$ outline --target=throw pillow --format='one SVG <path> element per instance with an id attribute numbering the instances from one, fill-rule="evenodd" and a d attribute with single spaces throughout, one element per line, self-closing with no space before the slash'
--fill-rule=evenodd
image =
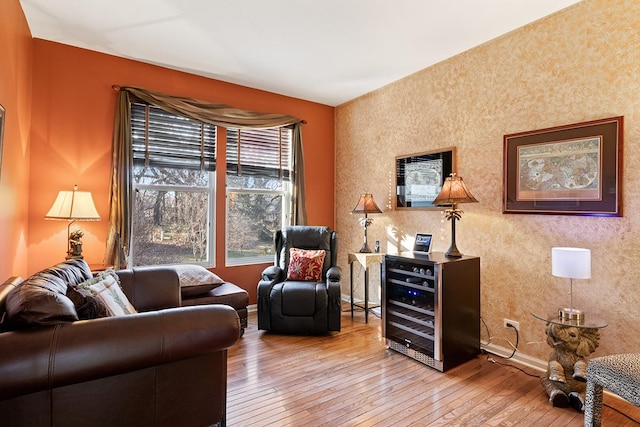
<path id="1" fill-rule="evenodd" d="M 295 248 L 290 248 L 290 258 L 287 276 L 287 280 L 314 281 L 321 281 L 324 259 L 326 255 L 326 250 L 306 250 Z"/>
<path id="2" fill-rule="evenodd" d="M 175 265 L 174 267 L 179 279 L 182 297 L 183 296 L 189 297 L 204 294 L 224 283 L 224 280 L 204 267 L 197 265 L 183 264 L 185 265 Z"/>
<path id="3" fill-rule="evenodd" d="M 95 278 L 88 280 L 77 285 L 72 290 L 68 291 L 67 296 L 74 301 L 79 318 L 84 319 L 132 314 L 137 313 L 120 287 L 118 275 L 112 270 L 107 270 L 97 274 Z"/>
<path id="4" fill-rule="evenodd" d="M 66 295 L 74 304 L 79 320 L 95 319 L 109 316 L 106 306 L 101 299 L 97 298 L 92 291 L 83 286 L 69 286 Z M 89 280 L 96 282 L 93 278 Z"/>

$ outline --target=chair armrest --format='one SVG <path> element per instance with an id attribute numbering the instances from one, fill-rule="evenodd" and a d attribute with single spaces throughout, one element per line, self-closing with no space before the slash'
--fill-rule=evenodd
<path id="1" fill-rule="evenodd" d="M 334 266 L 327 271 L 326 277 L 326 281 L 328 300 L 328 326 L 329 330 L 339 331 L 341 322 L 341 313 L 342 309 L 341 304 L 342 295 L 341 282 L 341 276 L 342 272 L 340 267 Z"/>
<path id="2" fill-rule="evenodd" d="M 326 279 L 327 292 L 330 300 L 330 304 L 339 304 L 341 300 L 341 272 L 340 267 L 331 267 L 327 272 L 327 281 Z"/>
<path id="3" fill-rule="evenodd" d="M 180 283 L 176 270 L 170 266 L 144 266 L 131 269 L 116 271 L 120 279 L 121 286 L 128 299 L 139 312 L 177 307 L 181 306 Z"/>
<path id="4" fill-rule="evenodd" d="M 327 281 L 335 281 L 339 282 L 341 279 L 342 271 L 340 267 L 339 266 L 335 266 L 333 267 L 332 267 L 327 270 L 326 277 Z"/>
<path id="5" fill-rule="evenodd" d="M 266 268 L 262 271 L 261 279 L 258 283 L 257 292 L 258 318 L 258 329 L 271 330 L 270 315 L 270 296 L 271 290 L 274 284 L 282 282 L 286 277 L 283 269 L 274 265 Z"/>
<path id="6" fill-rule="evenodd" d="M 240 337 L 240 327 L 238 315 L 234 309 L 225 305 L 204 305 L 191 307 L 184 307 L 130 315 L 89 320 L 0 334 L 0 376 L 2 383 L 0 390 L 0 400 L 22 395 L 125 373 L 225 350 L 234 344 Z"/>
<path id="7" fill-rule="evenodd" d="M 269 266 L 263 270 L 261 277 L 262 277 L 262 281 L 270 281 L 268 282 L 279 281 L 277 282 L 284 280 L 284 270 L 277 266 Z"/>
<path id="8" fill-rule="evenodd" d="M 262 303 L 262 308 L 264 309 L 268 308 L 269 301 L 271 290 L 274 284 L 279 283 L 286 279 L 283 269 L 277 266 L 270 266 L 263 271 L 261 276 L 262 278 L 258 283 L 257 293 L 259 307 Z M 259 309 L 259 321 L 260 319 L 261 311 Z M 265 313 L 265 310 L 261 313 Z"/>

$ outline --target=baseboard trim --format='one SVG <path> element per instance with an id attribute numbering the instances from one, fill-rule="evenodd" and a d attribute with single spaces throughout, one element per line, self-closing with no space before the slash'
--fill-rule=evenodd
<path id="1" fill-rule="evenodd" d="M 541 373 L 545 373 L 547 369 L 547 361 L 523 354 L 517 351 L 509 360 L 524 366 L 540 371 Z M 513 352 L 513 349 L 505 348 L 491 343 L 487 344 L 481 343 L 481 349 L 487 352 L 503 358 L 509 358 Z"/>
<path id="2" fill-rule="evenodd" d="M 529 368 L 545 373 L 547 369 L 547 361 L 523 354 L 517 351 L 516 351 L 513 357 L 509 359 L 509 360 Z M 481 343 L 481 349 L 487 352 L 503 358 L 508 358 L 514 350 L 489 343 L 489 344 Z M 342 294 L 341 298 L 343 302 L 350 303 L 350 296 Z"/>

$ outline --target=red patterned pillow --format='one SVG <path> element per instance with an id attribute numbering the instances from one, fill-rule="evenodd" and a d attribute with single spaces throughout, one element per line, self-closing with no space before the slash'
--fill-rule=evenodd
<path id="1" fill-rule="evenodd" d="M 290 248 L 290 258 L 288 270 L 287 280 L 314 281 L 321 281 L 322 277 L 322 272 L 324 260 L 326 254 L 326 250 L 306 250 L 294 248 Z"/>

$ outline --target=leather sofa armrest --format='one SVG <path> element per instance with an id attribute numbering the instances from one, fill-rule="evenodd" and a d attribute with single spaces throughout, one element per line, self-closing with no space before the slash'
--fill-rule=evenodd
<path id="1" fill-rule="evenodd" d="M 176 307 L 180 307 L 181 303 L 180 287 L 180 283 L 178 275 L 175 269 L 170 266 L 143 266 L 125 270 L 118 270 L 116 272 L 120 278 L 121 286 L 124 292 L 137 311 L 141 312 Z"/>
<path id="2" fill-rule="evenodd" d="M 6 300 L 9 293 L 23 281 L 21 277 L 15 276 L 6 280 L 4 283 L 0 284 L 0 331 L 2 331 L 4 323 L 6 316 Z"/>
<path id="3" fill-rule="evenodd" d="M 0 400 L 21 395 L 125 373 L 225 350 L 237 342 L 240 335 L 240 327 L 238 315 L 234 309 L 225 305 L 204 305 L 169 309 L 152 312 L 59 324 L 54 326 L 0 333 L 0 376 L 2 383 L 0 390 Z"/>

